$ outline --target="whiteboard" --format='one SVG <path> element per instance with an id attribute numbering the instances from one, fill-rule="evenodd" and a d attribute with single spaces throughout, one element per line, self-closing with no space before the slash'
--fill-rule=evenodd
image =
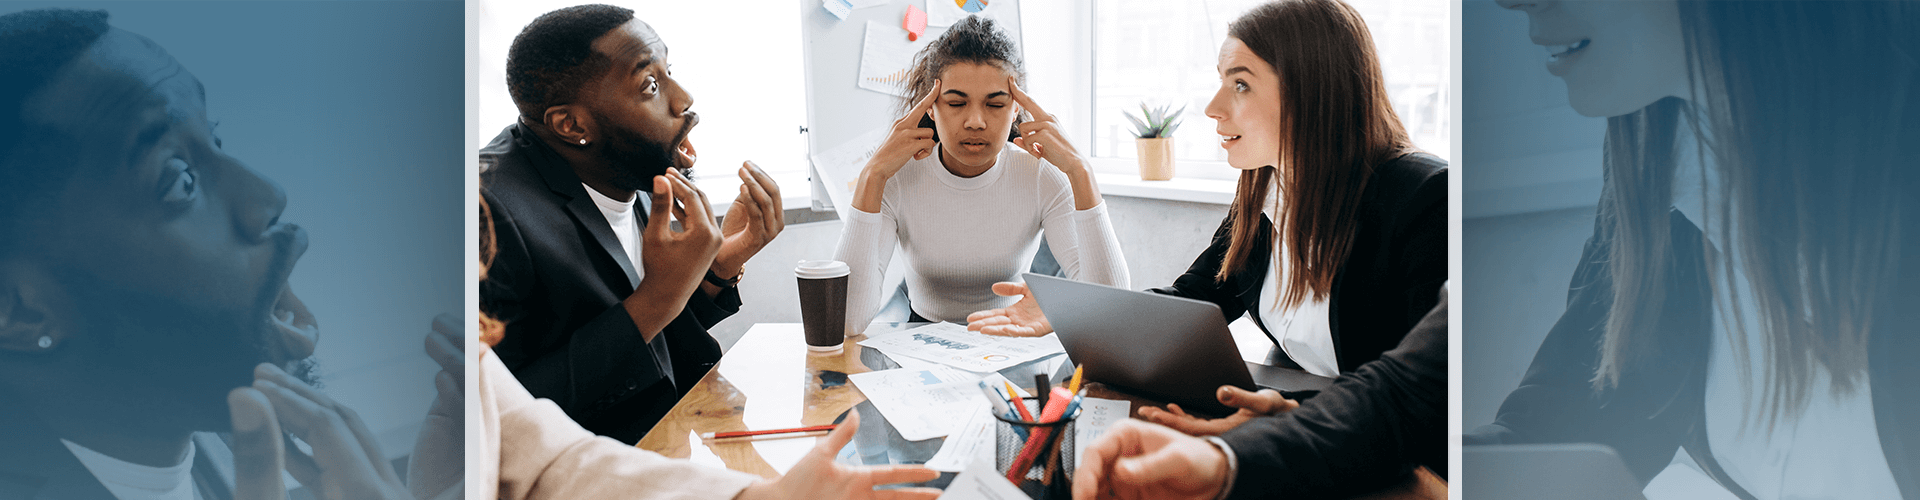
<path id="1" fill-rule="evenodd" d="M 861 88 L 858 84 L 862 52 L 866 39 L 868 20 L 899 29 L 909 4 L 926 11 L 929 2 L 947 2 L 952 0 L 934 0 L 854 1 L 855 5 L 881 3 L 877 6 L 853 9 L 843 21 L 823 7 L 822 0 L 799 0 L 806 92 L 806 141 L 809 153 L 810 176 L 814 211 L 836 211 L 821 174 L 824 166 L 814 164 L 816 158 L 876 129 L 893 123 L 898 96 Z M 1018 0 L 992 0 L 984 14 L 990 14 L 997 26 L 1011 37 L 1024 58 Z M 945 27 L 928 26 L 920 40 L 930 40 L 945 32 Z M 856 146 L 868 151 L 878 146 L 880 141 L 876 140 Z M 842 184 L 853 179 L 836 179 Z M 899 31 L 903 41 L 905 32 Z"/>

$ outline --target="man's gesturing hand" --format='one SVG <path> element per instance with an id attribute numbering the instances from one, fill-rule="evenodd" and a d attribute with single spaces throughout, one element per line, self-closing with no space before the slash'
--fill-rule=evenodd
<path id="1" fill-rule="evenodd" d="M 642 267 L 645 275 L 634 293 L 623 302 L 645 340 L 649 341 L 677 317 L 713 262 L 722 242 L 722 234 L 710 212 L 707 197 L 677 170 L 669 169 L 667 174 L 655 178 L 649 220 L 642 236 Z M 669 214 L 678 219 L 683 227 L 678 231 L 673 230 L 669 221 Z"/>

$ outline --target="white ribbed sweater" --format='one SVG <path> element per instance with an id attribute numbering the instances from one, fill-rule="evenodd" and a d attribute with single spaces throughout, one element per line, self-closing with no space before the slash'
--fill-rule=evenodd
<path id="1" fill-rule="evenodd" d="M 1065 174 L 1055 167 L 1016 148 L 1005 147 L 990 170 L 973 178 L 956 177 L 939 163 L 938 155 L 908 162 L 887 182 L 879 214 L 851 209 L 835 257 L 850 266 L 847 314 L 849 336 L 863 332 L 885 298 L 881 283 L 896 246 L 905 252 L 907 286 L 914 312 L 930 320 L 963 322 L 971 312 L 1010 305 L 1014 299 L 993 295 L 990 285 L 1000 281 L 1019 281 L 1019 274 L 1029 267 L 1043 232 L 1051 250 L 1068 278 L 1124 288 L 1130 287 L 1128 271 L 1104 204 L 1076 212 L 1071 186 Z"/>

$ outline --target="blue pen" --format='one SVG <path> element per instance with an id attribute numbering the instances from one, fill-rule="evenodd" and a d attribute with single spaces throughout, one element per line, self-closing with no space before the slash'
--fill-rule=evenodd
<path id="1" fill-rule="evenodd" d="M 1075 417 L 1087 392 L 1087 390 L 1083 388 L 1072 398 L 1062 415 L 1068 417 Z"/>

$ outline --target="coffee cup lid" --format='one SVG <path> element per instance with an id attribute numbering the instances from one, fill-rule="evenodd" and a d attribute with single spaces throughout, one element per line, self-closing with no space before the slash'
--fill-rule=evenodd
<path id="1" fill-rule="evenodd" d="M 809 261 L 800 261 L 795 270 L 796 276 L 800 278 L 819 279 L 832 278 L 846 276 L 850 273 L 850 268 L 846 263 L 834 260 L 813 260 Z"/>

